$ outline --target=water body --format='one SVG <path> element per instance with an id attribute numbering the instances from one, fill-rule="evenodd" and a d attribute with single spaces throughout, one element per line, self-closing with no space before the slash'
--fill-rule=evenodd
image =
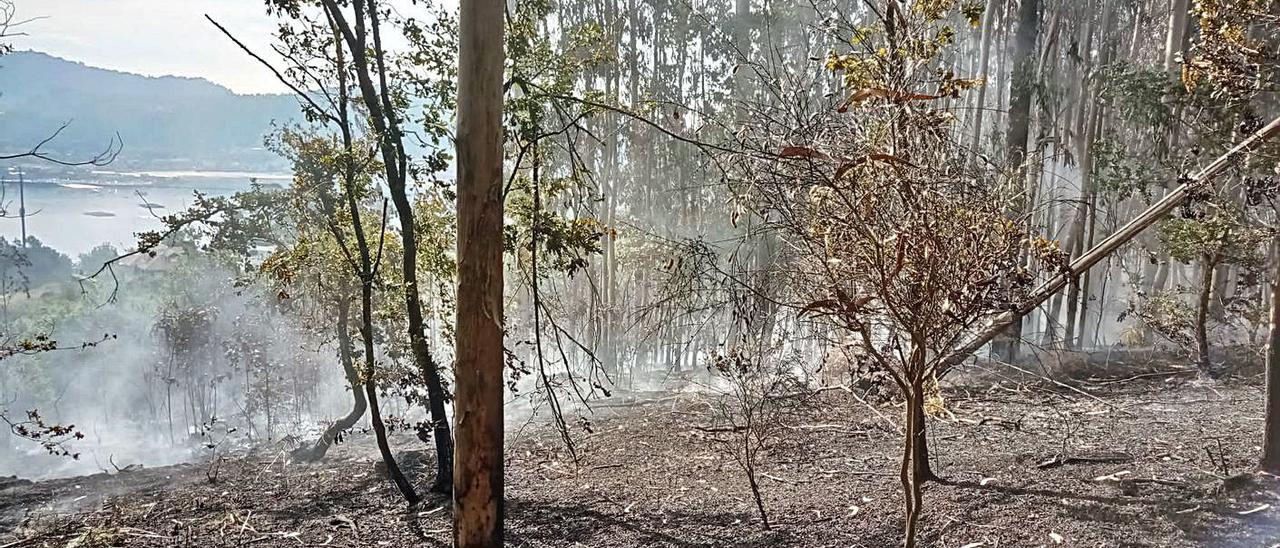
<path id="1" fill-rule="evenodd" d="M 265 185 L 285 185 L 291 180 L 289 174 L 218 171 L 160 171 L 138 172 L 95 171 L 75 176 L 55 178 L 25 177 L 26 228 L 28 234 L 73 258 L 103 243 L 109 243 L 121 249 L 134 247 L 136 232 L 162 228 L 160 217 L 183 210 L 194 202 L 194 191 L 222 197 L 250 188 L 253 180 Z M 0 235 L 10 240 L 20 238 L 19 193 L 16 173 L 5 174 L 0 196 L 5 216 L 0 219 Z"/>

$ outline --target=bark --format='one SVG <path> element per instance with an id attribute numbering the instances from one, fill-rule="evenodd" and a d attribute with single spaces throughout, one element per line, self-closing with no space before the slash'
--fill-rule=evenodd
<path id="1" fill-rule="evenodd" d="M 336 332 L 340 359 L 347 381 L 352 390 L 353 406 L 351 411 L 345 416 L 333 422 L 325 431 L 313 446 L 295 452 L 293 459 L 300 461 L 314 461 L 322 459 L 341 433 L 351 429 L 366 412 L 368 405 L 352 355 L 349 319 L 350 303 L 347 298 L 343 298 L 338 303 Z"/>
<path id="2" fill-rule="evenodd" d="M 501 126 L 503 102 L 503 21 L 505 4 L 500 0 L 465 0 L 461 3 L 458 96 L 457 173 L 458 272 L 456 336 L 456 466 L 454 472 L 454 545 L 459 548 L 500 547 L 503 543 L 503 402 L 504 378 L 503 333 L 503 228 L 502 147 Z"/>
<path id="3" fill-rule="evenodd" d="M 1169 21 L 1166 38 L 1164 57 L 1164 71 L 1176 77 L 1179 70 L 1178 57 L 1182 52 L 1185 40 L 1186 29 L 1188 24 L 1189 0 L 1172 0 Z"/>
<path id="4" fill-rule="evenodd" d="M 1207 329 L 1207 325 L 1211 304 L 1214 282 L 1214 275 L 1217 264 L 1213 257 L 1207 256 L 1202 259 L 1201 270 L 1201 281 L 1198 295 L 1194 327 L 1194 334 L 1196 349 L 1196 364 L 1202 376 L 1211 376 L 1211 367 Z"/>
<path id="5" fill-rule="evenodd" d="M 1280 238 L 1271 243 L 1271 277 L 1269 281 L 1270 299 L 1270 322 L 1267 339 L 1266 364 L 1266 402 L 1263 437 L 1263 451 L 1260 464 L 1262 470 L 1273 474 L 1280 473 Z"/>
<path id="6" fill-rule="evenodd" d="M 916 465 L 921 456 L 920 438 L 911 433 L 919 431 L 923 432 L 922 426 L 923 414 L 915 411 L 917 406 L 911 403 L 906 414 L 906 434 L 900 472 L 900 480 L 903 490 L 905 511 L 904 522 L 904 547 L 909 548 L 916 546 L 917 527 L 922 508 L 922 485 L 925 480 L 920 474 L 920 467 Z M 915 382 L 910 388 L 906 396 L 909 402 L 922 401 L 924 396 L 922 382 Z"/>
<path id="7" fill-rule="evenodd" d="M 913 441 L 912 465 L 914 478 L 921 482 L 936 481 L 940 479 L 932 470 L 929 458 L 927 431 L 927 419 L 923 406 L 925 397 L 910 398 L 910 409 L 915 418 L 911 423 L 913 427 L 912 432 Z"/>

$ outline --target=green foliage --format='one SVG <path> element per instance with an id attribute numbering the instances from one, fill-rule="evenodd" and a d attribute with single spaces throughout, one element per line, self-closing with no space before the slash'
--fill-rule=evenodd
<path id="1" fill-rule="evenodd" d="M 1093 142 L 1091 149 L 1092 157 L 1091 176 L 1100 193 L 1114 200 L 1122 200 L 1132 197 L 1140 196 L 1149 201 L 1152 197 L 1152 191 L 1163 187 L 1170 178 L 1168 174 L 1161 172 L 1159 164 L 1152 162 L 1149 157 L 1136 155 L 1126 143 L 1114 135 L 1107 135 Z"/>
<path id="2" fill-rule="evenodd" d="M 1183 95 L 1161 70 L 1121 61 L 1102 66 L 1099 75 L 1099 98 L 1114 109 L 1115 113 L 1132 127 L 1139 128 L 1154 138 L 1166 136 L 1174 124 L 1173 103 Z"/>
<path id="3" fill-rule="evenodd" d="M 1249 267 L 1257 267 L 1263 264 L 1264 258 L 1260 251 L 1262 245 L 1268 238 L 1266 231 L 1252 226 L 1237 212 L 1219 208 L 1215 208 L 1202 218 L 1174 218 L 1161 223 L 1158 230 L 1160 240 L 1173 259 L 1186 263 L 1204 259 L 1212 264 L 1229 263 Z"/>

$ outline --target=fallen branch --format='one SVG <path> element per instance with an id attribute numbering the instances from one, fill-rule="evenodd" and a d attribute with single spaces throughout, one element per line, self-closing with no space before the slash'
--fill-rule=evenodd
<path id="1" fill-rule="evenodd" d="M 1198 371 L 1189 369 L 1182 369 L 1178 370 L 1156 372 L 1134 375 L 1127 378 L 1098 381 L 1086 381 L 1092 384 L 1101 386 L 1102 385 L 1114 384 L 1132 381 L 1137 379 L 1164 376 L 1172 376 L 1186 374 L 1194 374 Z"/>
<path id="2" fill-rule="evenodd" d="M 692 428 L 703 432 L 714 433 L 734 433 L 747 430 L 747 427 L 743 426 L 732 426 L 710 427 L 705 427 L 696 425 Z"/>
<path id="3" fill-rule="evenodd" d="M 937 361 L 936 370 L 943 371 L 958 364 L 987 344 L 1007 328 L 1035 309 L 1086 272 L 1093 266 L 1131 240 L 1147 228 L 1181 205 L 1190 194 L 1226 170 L 1238 156 L 1252 151 L 1280 133 L 1280 118 L 1276 118 L 1254 134 L 1226 152 L 1193 176 L 1181 178 L 1178 186 L 1168 192 L 1165 196 L 1064 268 L 1060 274 L 1054 276 L 1034 291 L 1016 308 L 999 315 L 967 342 Z"/>
<path id="4" fill-rule="evenodd" d="M 1115 454 L 1094 456 L 1068 456 L 1061 454 L 1057 454 L 1039 463 L 1036 468 L 1043 469 L 1048 469 L 1055 468 L 1071 464 L 1078 464 L 1083 463 L 1088 464 L 1107 463 L 1111 464 L 1129 462 L 1134 459 L 1131 455 L 1120 453 Z"/>
<path id="5" fill-rule="evenodd" d="M 808 480 L 790 480 L 765 473 L 761 473 L 760 476 L 782 483 L 797 485 L 803 483 L 808 483 Z"/>

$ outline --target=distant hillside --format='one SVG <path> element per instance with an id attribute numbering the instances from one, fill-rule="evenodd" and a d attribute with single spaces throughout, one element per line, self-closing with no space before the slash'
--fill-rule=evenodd
<path id="1" fill-rule="evenodd" d="M 271 131 L 271 123 L 300 119 L 298 103 L 288 95 L 238 95 L 223 87 L 203 79 L 167 76 L 151 77 L 91 67 L 38 52 L 17 52 L 0 58 L 0 152 L 21 150 L 44 138 L 66 120 L 74 122 L 49 149 L 75 157 L 90 156 L 104 147 L 109 138 L 118 132 L 126 143 L 117 167 L 136 168 L 229 169 L 261 170 L 287 167 L 281 159 L 263 148 L 263 136 Z"/>

